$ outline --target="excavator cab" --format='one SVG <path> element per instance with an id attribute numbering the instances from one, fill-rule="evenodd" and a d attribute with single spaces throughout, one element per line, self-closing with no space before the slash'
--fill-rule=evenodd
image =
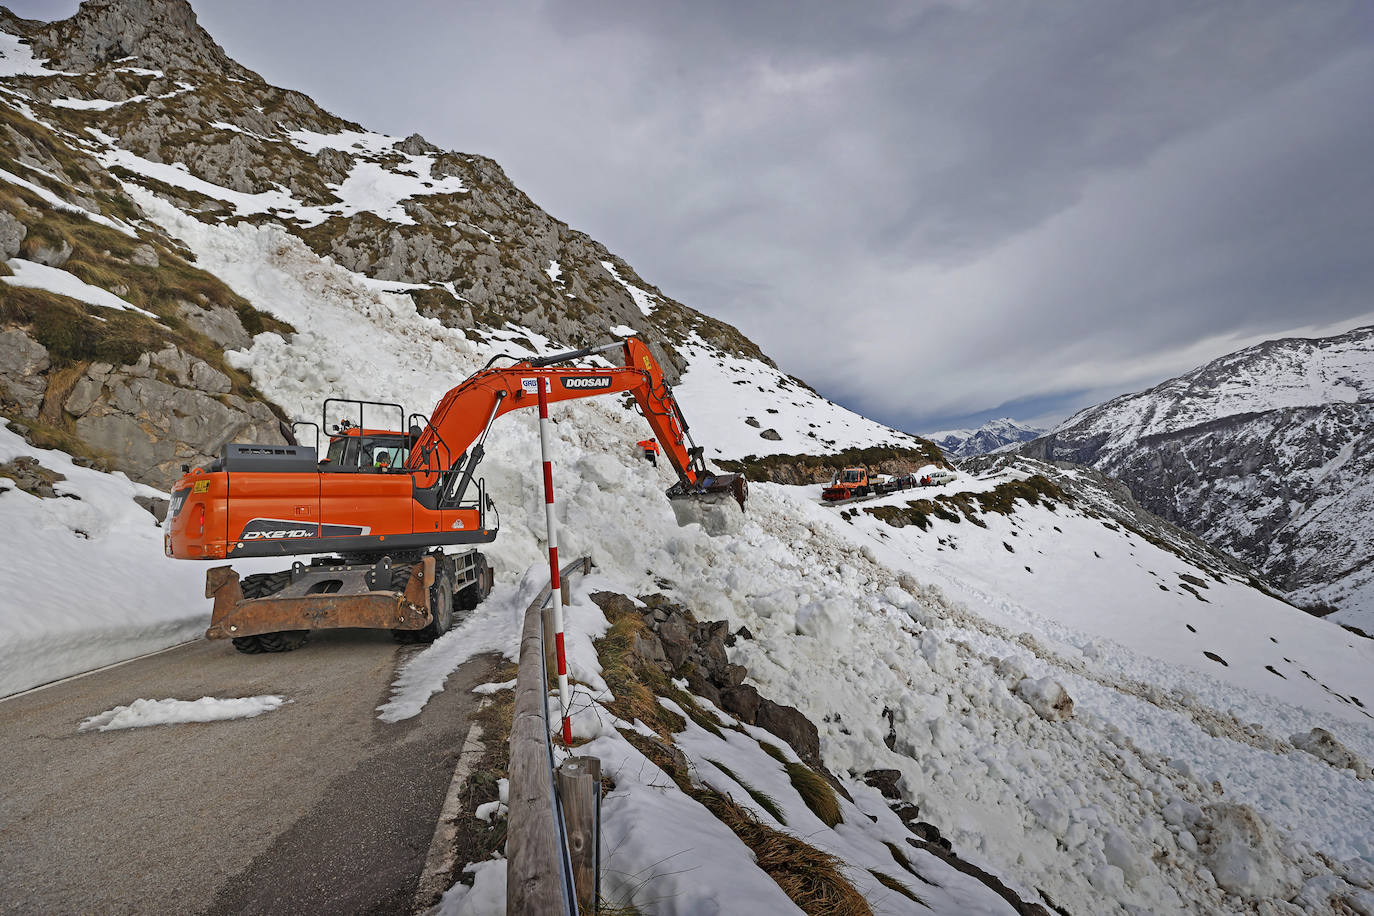
<path id="1" fill-rule="evenodd" d="M 396 469 L 404 467 L 413 440 L 407 435 L 393 431 L 373 430 L 351 427 L 331 437 L 326 457 L 320 461 L 322 471 L 341 472 L 363 472 Z"/>

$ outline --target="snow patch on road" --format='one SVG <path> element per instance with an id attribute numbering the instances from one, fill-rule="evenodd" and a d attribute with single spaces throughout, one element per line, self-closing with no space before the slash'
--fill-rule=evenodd
<path id="1" fill-rule="evenodd" d="M 158 725 L 189 723 L 203 723 L 253 717 L 278 709 L 285 701 L 280 695 L 263 695 L 251 697 L 222 699 L 207 697 L 192 701 L 175 699 L 138 699 L 127 705 L 119 706 L 83 720 L 78 731 L 107 731 Z"/>

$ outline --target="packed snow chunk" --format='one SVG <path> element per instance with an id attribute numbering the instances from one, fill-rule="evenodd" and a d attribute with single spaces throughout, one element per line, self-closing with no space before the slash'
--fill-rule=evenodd
<path id="1" fill-rule="evenodd" d="M 471 886 L 460 883 L 454 884 L 443 896 L 435 912 L 436 916 L 504 916 L 507 910 L 506 863 L 505 859 L 495 859 L 469 865 L 462 870 L 475 876 Z"/>
<path id="2" fill-rule="evenodd" d="M 1102 864 L 1091 874 L 1089 879 L 1092 886 L 1106 897 L 1111 898 L 1118 898 L 1124 893 L 1124 874 L 1120 868 L 1114 865 Z"/>
<path id="3" fill-rule="evenodd" d="M 1295 888 L 1288 878 L 1286 862 L 1268 828 L 1251 806 L 1239 804 L 1216 804 L 1208 807 L 1209 822 L 1200 849 L 1218 885 L 1225 890 L 1248 899 L 1277 896 L 1290 897 Z"/>
<path id="4" fill-rule="evenodd" d="M 743 527 L 744 521 L 743 513 L 733 496 L 700 498 L 683 498 L 670 500 L 678 526 L 685 527 L 694 524 L 699 524 L 705 533 L 714 537 L 739 533 Z"/>
<path id="5" fill-rule="evenodd" d="M 1043 719 L 1053 722 L 1070 718 L 1073 714 L 1074 703 L 1062 686 L 1050 676 L 1037 679 L 1024 678 L 1017 684 L 1016 691 Z"/>
<path id="6" fill-rule="evenodd" d="M 1371 772 L 1369 764 L 1335 738 L 1330 732 L 1317 726 L 1306 734 L 1295 734 L 1290 739 L 1294 746 L 1325 761 L 1338 769 L 1345 770 L 1352 770 L 1359 779 L 1371 779 Z"/>
<path id="7" fill-rule="evenodd" d="M 1133 884 L 1149 871 L 1149 861 L 1138 852 L 1127 838 L 1117 830 L 1109 830 L 1104 842 L 1104 853 L 1108 863 L 1119 868 L 1126 879 Z"/>
<path id="8" fill-rule="evenodd" d="M 626 481 L 626 466 L 609 455 L 597 452 L 590 452 L 577 459 L 577 470 L 582 478 L 594 484 L 600 489 L 607 491 L 621 489 Z"/>
<path id="9" fill-rule="evenodd" d="M 816 638 L 834 651 L 848 647 L 854 626 L 853 608 L 842 599 L 826 598 L 806 603 L 798 609 L 796 617 L 796 629 L 799 634 Z"/>
<path id="10" fill-rule="evenodd" d="M 1042 798 L 1031 802 L 1030 808 L 1038 823 L 1057 837 L 1062 838 L 1067 832 L 1069 824 L 1069 812 L 1054 800 L 1049 798 Z"/>
<path id="11" fill-rule="evenodd" d="M 193 701 L 174 699 L 151 700 L 139 698 L 126 706 L 119 706 L 84 720 L 79 727 L 80 731 L 96 730 L 105 731 L 167 724 L 202 723 L 252 717 L 278 709 L 285 701 L 280 695 L 263 695 L 251 697 L 223 699 L 206 697 Z"/>

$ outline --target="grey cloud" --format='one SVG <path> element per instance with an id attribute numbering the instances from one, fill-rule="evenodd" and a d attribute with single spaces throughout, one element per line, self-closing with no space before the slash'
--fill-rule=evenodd
<path id="1" fill-rule="evenodd" d="M 442 146 L 492 155 L 542 207 L 602 240 L 668 293 L 739 326 L 784 366 L 835 399 L 906 429 L 930 428 L 1013 404 L 1043 414 L 1158 381 L 1254 338 L 1369 315 L 1374 276 L 1373 36 L 1368 5 L 1352 2 L 1216 4 L 1090 0 L 1074 3 L 646 3 L 623 0 L 481 4 L 428 0 L 388 5 L 270 0 L 196 0 L 201 20 L 232 55 L 274 82 L 302 89 L 341 115 L 398 135 L 418 130 Z M 54 19 L 75 4 L 16 4 L 19 14 Z"/>

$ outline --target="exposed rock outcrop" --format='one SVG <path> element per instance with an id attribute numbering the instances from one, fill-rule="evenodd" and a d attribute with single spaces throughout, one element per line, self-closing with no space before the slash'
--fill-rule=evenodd
<path id="1" fill-rule="evenodd" d="M 85 70 L 129 57 L 137 58 L 140 65 L 167 69 L 218 72 L 232 78 L 261 82 L 261 77 L 237 63 L 199 26 L 194 12 L 187 0 L 84 0 L 75 16 L 33 30 L 30 35 L 36 55 L 48 57 L 58 69 Z"/>
<path id="2" fill-rule="evenodd" d="M 37 418 L 47 387 L 47 379 L 43 373 L 49 368 L 49 356 L 46 349 L 21 329 L 11 328 L 0 332 L 0 406 L 8 406 L 23 417 Z"/>
<path id="3" fill-rule="evenodd" d="M 136 364 L 118 367 L 103 363 L 93 364 L 78 378 L 62 406 L 75 420 L 76 432 L 91 449 L 118 457 L 118 464 L 134 480 L 165 489 L 180 476 L 182 464 L 203 464 L 219 455 L 224 445 L 233 441 L 284 443 L 277 416 L 262 403 L 249 402 L 231 393 L 230 379 L 211 366 L 172 347 L 154 354 L 144 354 Z"/>
<path id="4" fill-rule="evenodd" d="M 690 610 L 669 601 L 661 595 L 644 596 L 642 608 L 624 596 L 606 592 L 592 594 L 592 600 L 611 616 L 632 612 L 641 614 L 649 631 L 631 647 L 642 661 L 656 666 L 671 677 L 686 679 L 690 691 L 709 700 L 747 724 L 755 725 L 776 735 L 789 744 L 806 763 L 822 773 L 826 772 L 820 758 L 818 732 L 814 724 L 795 708 L 778 704 L 762 696 L 755 687 L 744 683 L 748 670 L 727 660 L 727 640 L 733 642 L 726 621 L 699 622 Z"/>

